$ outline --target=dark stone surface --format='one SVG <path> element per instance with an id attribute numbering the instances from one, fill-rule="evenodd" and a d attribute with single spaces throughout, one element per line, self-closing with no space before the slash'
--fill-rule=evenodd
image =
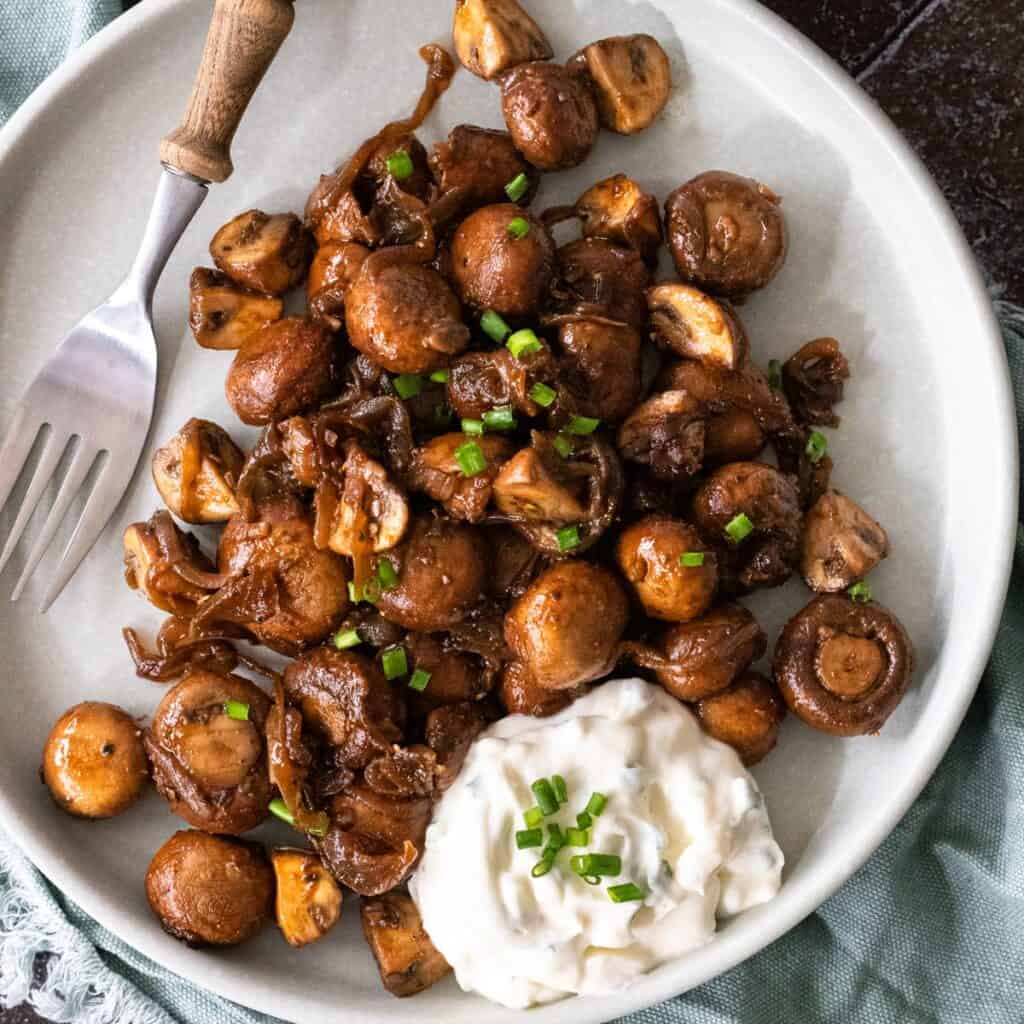
<path id="1" fill-rule="evenodd" d="M 994 294 L 1024 305 L 1024 29 L 1024 0 L 768 0 L 767 5 L 807 34 L 855 76 L 907 136 L 927 164 L 952 205 L 985 270 Z M 0 1024 L 37 1024 L 42 1020 L 25 1006 L 0 1013 Z"/>

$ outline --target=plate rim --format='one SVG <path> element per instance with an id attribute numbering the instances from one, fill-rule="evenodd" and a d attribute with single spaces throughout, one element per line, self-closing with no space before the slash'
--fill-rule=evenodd
<path id="1" fill-rule="evenodd" d="M 940 726 L 921 746 L 915 770 L 894 786 L 887 813 L 856 839 L 847 856 L 804 876 L 798 898 L 782 892 L 770 905 L 778 912 L 737 941 L 717 965 L 686 981 L 672 980 L 685 959 L 664 966 L 633 987 L 606 998 L 569 999 L 531 1012 L 532 1017 L 595 1024 L 657 1004 L 725 973 L 772 943 L 816 910 L 860 868 L 893 831 L 935 771 L 956 735 L 980 682 L 994 642 L 1010 580 L 1016 532 L 1019 465 L 1016 413 L 1002 334 L 979 265 L 952 210 L 926 166 L 886 114 L 845 70 L 807 37 L 756 0 L 714 0 L 718 6 L 728 9 L 781 44 L 793 59 L 806 65 L 865 126 L 901 169 L 932 215 L 970 298 L 972 319 L 979 325 L 978 345 L 988 355 L 993 373 L 993 416 L 1002 426 L 992 443 L 1000 448 L 994 460 L 1007 471 L 994 485 L 1000 499 L 989 509 L 997 546 L 989 571 L 991 582 L 977 620 L 983 623 L 960 685 Z M 90 890 L 78 891 L 73 873 L 37 838 L 30 823 L 23 821 L 4 790 L 0 790 L 0 821 L 10 837 L 49 880 L 103 926 L 156 963 L 211 992 L 260 1012 L 273 1013 L 273 1007 L 221 970 L 185 955 L 189 952 L 132 932 L 132 940 L 124 938 L 124 914 Z M 47 108 L 85 71 L 146 26 L 189 0 L 147 0 L 115 19 L 72 54 L 35 89 L 0 130 L 0 168 Z M 349 1009 L 346 1018 L 371 1024 L 381 1017 Z"/>

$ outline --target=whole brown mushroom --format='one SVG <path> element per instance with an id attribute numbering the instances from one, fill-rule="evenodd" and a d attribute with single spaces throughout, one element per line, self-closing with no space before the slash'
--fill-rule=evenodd
<path id="1" fill-rule="evenodd" d="M 548 717 L 562 711 L 587 690 L 585 686 L 564 690 L 554 690 L 543 687 L 534 681 L 521 663 L 513 661 L 506 664 L 502 672 L 499 695 L 502 704 L 508 714 L 519 714 L 534 717 Z"/>
<path id="2" fill-rule="evenodd" d="M 178 831 L 157 851 L 147 870 L 145 884 L 147 897 L 151 907 L 166 932 L 193 947 L 236 945 L 255 935 L 270 917 L 273 909 L 274 879 L 272 870 L 260 845 L 233 838 L 194 831 Z"/>
<path id="3" fill-rule="evenodd" d="M 149 776 L 141 729 L 127 712 L 113 704 L 90 701 L 76 705 L 63 713 L 51 730 L 43 751 L 42 777 L 59 807 L 74 816 L 92 819 L 110 818 L 123 812 L 141 796 Z"/>
<path id="4" fill-rule="evenodd" d="M 307 299 L 309 315 L 313 320 L 324 324 L 329 330 L 337 332 L 345 325 L 345 302 L 349 290 L 370 250 L 355 242 L 326 242 L 318 248 L 314 257 L 307 282 Z"/>
<path id="5" fill-rule="evenodd" d="M 559 280 L 556 289 L 554 311 L 556 315 L 567 316 L 598 317 L 629 325 L 642 332 L 647 322 L 648 310 L 645 293 L 650 281 L 650 271 L 637 250 L 616 244 L 604 238 L 590 237 L 568 243 L 558 250 Z"/>
<path id="6" fill-rule="evenodd" d="M 579 319 L 564 323 L 559 332 L 559 345 L 564 355 L 562 361 L 563 377 L 567 371 L 571 379 L 569 384 L 580 412 L 607 422 L 617 422 L 626 417 L 636 404 L 641 390 L 641 337 L 635 329 L 627 325 L 600 320 Z"/>
<path id="7" fill-rule="evenodd" d="M 804 520 L 800 570 L 808 586 L 818 592 L 840 592 L 865 577 L 888 553 L 888 538 L 885 530 L 852 500 L 836 491 L 827 491 L 809 509 Z"/>
<path id="8" fill-rule="evenodd" d="M 760 673 L 747 672 L 725 689 L 699 700 L 695 709 L 702 726 L 707 733 L 736 750 L 744 764 L 750 766 L 762 760 L 776 745 L 780 728 L 786 713 L 786 707 L 772 683 Z"/>
<path id="9" fill-rule="evenodd" d="M 536 191 L 540 176 L 521 156 L 508 133 L 469 125 L 458 125 L 450 132 L 447 140 L 436 144 L 430 158 L 431 167 L 443 193 L 459 190 L 463 193 L 464 209 L 506 202 L 508 186 L 522 176 L 527 183 L 516 203 L 524 206 L 528 204 Z"/>

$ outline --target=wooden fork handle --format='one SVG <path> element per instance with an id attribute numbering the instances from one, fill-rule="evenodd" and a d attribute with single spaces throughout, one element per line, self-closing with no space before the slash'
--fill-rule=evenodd
<path id="1" fill-rule="evenodd" d="M 231 175 L 233 167 L 230 155 L 231 142 L 251 98 L 295 21 L 293 0 L 216 0 L 200 66 L 186 113 L 180 125 L 163 139 L 160 148 L 160 159 L 172 167 L 209 182 L 222 182 Z"/>

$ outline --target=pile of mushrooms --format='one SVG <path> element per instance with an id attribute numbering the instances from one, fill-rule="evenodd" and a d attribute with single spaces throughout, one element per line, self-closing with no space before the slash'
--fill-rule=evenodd
<path id="1" fill-rule="evenodd" d="M 752 764 L 773 749 L 787 708 L 809 726 L 838 736 L 876 732 L 899 703 L 912 675 L 911 643 L 894 615 L 872 600 L 865 578 L 888 552 L 886 531 L 850 498 L 831 487 L 826 437 L 850 369 L 835 339 L 819 338 L 765 373 L 737 308 L 780 273 L 788 245 L 780 197 L 753 179 L 711 170 L 679 186 L 663 205 L 623 172 L 593 184 L 570 207 L 530 210 L 543 175 L 584 162 L 603 129 L 629 136 L 654 124 L 671 91 L 671 64 L 659 43 L 645 34 L 601 39 L 559 64 L 542 30 L 514 0 L 456 0 L 454 46 L 465 69 L 497 86 L 507 132 L 460 124 L 429 152 L 414 134 L 456 70 L 443 48 L 424 47 L 428 83 L 412 117 L 388 124 L 312 190 L 304 215 L 247 210 L 221 228 L 209 244 L 213 265 L 192 272 L 190 325 L 200 347 L 235 351 L 224 390 L 237 419 L 262 431 L 247 452 L 219 424 L 192 418 L 152 458 L 153 480 L 165 507 L 124 533 L 126 582 L 167 617 L 153 644 L 124 631 L 139 676 L 171 685 L 145 729 L 118 707 L 90 702 L 71 709 L 55 724 L 45 748 L 43 777 L 61 808 L 87 819 L 120 814 L 139 798 L 148 779 L 186 825 L 159 849 L 146 876 L 147 897 L 167 932 L 193 945 L 232 945 L 256 933 L 271 916 L 294 947 L 320 940 L 339 919 L 344 888 L 362 896 L 362 924 L 388 990 L 404 997 L 428 987 L 448 971 L 403 887 L 419 858 L 433 804 L 453 781 L 475 736 L 503 714 L 551 715 L 623 666 L 642 673 L 692 708 L 706 730 Z M 816 594 L 779 637 L 770 676 L 753 670 L 769 641 L 741 597 L 797 575 Z M 307 845 L 271 850 L 241 838 L 274 814 L 291 824 Z M 676 268 L 672 279 L 653 280 L 663 240 Z M 187 525 L 219 529 L 216 551 L 207 552 Z M 305 288 L 306 313 L 284 316 L 289 293 Z M 576 222 L 581 237 L 556 245 L 555 224 Z M 278 655 L 272 667 L 254 646 Z"/>

